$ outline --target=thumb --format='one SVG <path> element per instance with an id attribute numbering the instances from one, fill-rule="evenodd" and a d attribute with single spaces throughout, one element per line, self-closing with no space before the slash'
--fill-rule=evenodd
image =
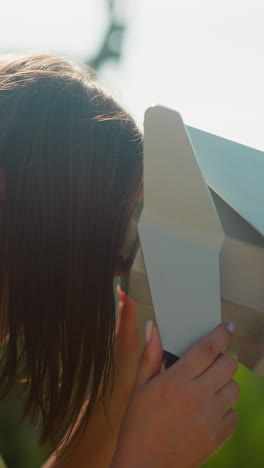
<path id="1" fill-rule="evenodd" d="M 146 341 L 148 340 L 143 351 L 136 380 L 135 387 L 136 388 L 144 384 L 160 373 L 163 360 L 163 353 L 162 346 L 158 329 L 154 326 L 152 322 L 147 322 L 146 327 Z"/>
<path id="2" fill-rule="evenodd" d="M 121 389 L 125 388 L 131 392 L 134 386 L 140 360 L 141 351 L 140 342 L 140 337 L 137 325 L 136 309 L 134 301 L 119 289 L 118 291 L 119 301 L 119 316 L 117 328 L 115 336 L 114 352 L 115 370 L 115 379 L 116 385 Z"/>

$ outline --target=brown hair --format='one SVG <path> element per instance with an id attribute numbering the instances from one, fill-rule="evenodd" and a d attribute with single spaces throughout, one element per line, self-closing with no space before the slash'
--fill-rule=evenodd
<path id="1" fill-rule="evenodd" d="M 103 396 L 113 363 L 113 343 L 115 324 L 115 305 L 113 287 L 113 279 L 118 268 L 119 255 L 135 200 L 142 184 L 142 137 L 132 118 L 108 95 L 95 82 L 89 69 L 67 59 L 44 54 L 15 55 L 8 60 L 0 62 L 0 163 L 5 173 L 6 195 L 1 204 L 0 248 L 0 296 L 2 329 L 5 323 L 7 334 L 2 346 L 0 384 L 4 395 L 17 379 L 26 379 L 28 391 L 25 412 L 30 414 L 33 422 L 41 421 L 40 443 L 51 442 L 55 448 L 76 421 L 89 391 L 89 402 L 78 429 L 77 435 L 84 429 L 96 400 Z"/>

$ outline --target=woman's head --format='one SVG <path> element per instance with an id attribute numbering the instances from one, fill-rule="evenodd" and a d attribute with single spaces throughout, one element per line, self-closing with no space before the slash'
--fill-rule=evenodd
<path id="1" fill-rule="evenodd" d="M 141 189 L 142 179 L 142 143 L 141 136 L 132 118 L 96 84 L 88 68 L 81 68 L 64 59 L 46 55 L 18 56 L 0 62 L 0 165 L 5 192 L 0 199 L 0 318 L 6 337 L 2 346 L 1 369 L 1 386 L 7 391 L 17 378 L 27 379 L 28 394 L 27 409 L 35 420 L 42 419 L 42 441 L 58 442 L 76 420 L 89 388 L 90 400 L 83 422 L 87 421 L 95 400 L 99 395 L 100 383 L 106 383 L 111 367 L 115 315 L 113 287 L 113 276 L 120 267 L 119 256 L 134 203 Z"/>

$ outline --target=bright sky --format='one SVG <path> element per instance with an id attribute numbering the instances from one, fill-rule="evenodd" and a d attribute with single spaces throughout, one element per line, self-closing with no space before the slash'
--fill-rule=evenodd
<path id="1" fill-rule="evenodd" d="M 103 72 L 106 79 L 141 124 L 145 109 L 153 103 L 159 103 L 176 109 L 182 114 L 184 121 L 188 124 L 242 143 L 264 150 L 264 91 L 264 0 L 223 0 L 216 2 L 209 0 L 121 0 L 126 16 L 130 18 L 130 27 L 124 47 L 124 60 L 117 68 L 114 64 L 104 68 Z M 40 49 L 74 55 L 80 58 L 91 55 L 99 44 L 106 22 L 105 0 L 77 0 L 73 2 L 58 0 L 48 0 L 41 2 L 26 0 L 22 2 L 5 2 L 0 19 L 0 42 L 3 46 L 2 50 L 21 48 Z"/>

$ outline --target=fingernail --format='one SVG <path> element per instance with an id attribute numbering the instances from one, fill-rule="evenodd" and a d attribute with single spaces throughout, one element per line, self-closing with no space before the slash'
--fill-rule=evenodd
<path id="1" fill-rule="evenodd" d="M 232 334 L 234 332 L 235 328 L 235 323 L 231 322 L 229 323 L 228 323 L 226 327 L 227 327 L 228 331 Z"/>
<path id="2" fill-rule="evenodd" d="M 146 322 L 145 331 L 145 339 L 146 343 L 149 343 L 150 342 L 153 328 L 153 321 L 149 320 Z"/>

